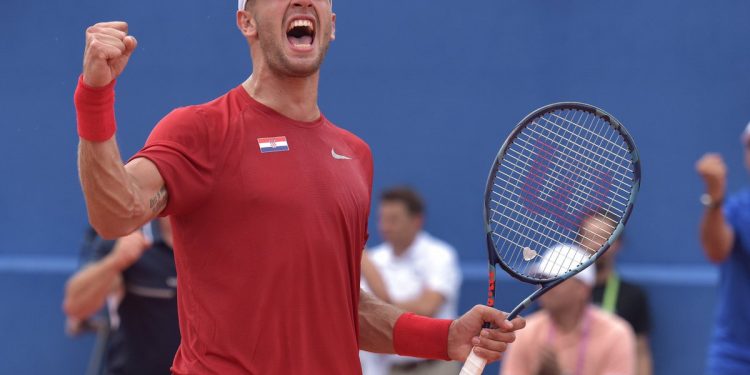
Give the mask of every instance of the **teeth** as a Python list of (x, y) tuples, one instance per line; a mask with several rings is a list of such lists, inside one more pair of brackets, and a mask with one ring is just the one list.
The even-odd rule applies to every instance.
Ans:
[(295, 20), (290, 23), (287, 30), (288, 31), (296, 27), (306, 27), (313, 31), (314, 31), (314, 25), (312, 21), (308, 20), (301, 19), (299, 20)]

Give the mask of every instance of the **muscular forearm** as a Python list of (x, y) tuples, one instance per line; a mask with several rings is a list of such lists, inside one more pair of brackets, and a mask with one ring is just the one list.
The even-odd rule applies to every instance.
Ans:
[(120, 263), (112, 253), (101, 260), (88, 266), (73, 276), (66, 284), (65, 296), (63, 304), (63, 308), (67, 316), (82, 320), (86, 319), (98, 311), (103, 305), (107, 296), (112, 292), (118, 288), (121, 283), (121, 271), (122, 267)]
[(359, 314), (360, 333), (359, 342), (362, 350), (378, 353), (394, 353), (393, 340), (393, 328), (399, 317), (403, 312), (397, 308), (382, 301), (363, 291), (360, 291)]
[(114, 238), (128, 234), (157, 215), (166, 203), (163, 182), (156, 167), (149, 161), (132, 162), (124, 166), (114, 135), (116, 130), (114, 106), (115, 94), (114, 90), (115, 80), (124, 69), (138, 42), (128, 34), (128, 24), (123, 22), (102, 22), (86, 29), (86, 44), (83, 61), (83, 72), (74, 96), (77, 118), (77, 127), (80, 138), (78, 159), (79, 173), (87, 205), (90, 222), (100, 235), (106, 238)]
[(710, 261), (717, 263), (721, 262), (726, 259), (731, 251), (732, 244), (734, 240), (734, 234), (731, 228), (726, 221), (720, 209), (707, 209), (702, 219), (700, 235), (702, 244), (706, 255)]

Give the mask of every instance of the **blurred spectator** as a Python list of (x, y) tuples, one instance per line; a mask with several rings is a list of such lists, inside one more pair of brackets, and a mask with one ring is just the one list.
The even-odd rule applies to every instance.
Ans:
[[(424, 204), (420, 196), (410, 188), (399, 187), (388, 190), (382, 194), (379, 210), (379, 230), (384, 243), (366, 252), (363, 257), (363, 287), (371, 291), (374, 295), (403, 309), (421, 315), (439, 318), (452, 319), (457, 316), (457, 308), (461, 278), (461, 274), (455, 250), (448, 244), (433, 237), (422, 229), (424, 222)], [(383, 355), (361, 352), (364, 375), (395, 374), (457, 374), (460, 369), (460, 363)]]
[(176, 273), (172, 250), (171, 228), (168, 219), (158, 219), (146, 225), (143, 229), (114, 241), (104, 240), (95, 235), (87, 234), (88, 245), (82, 249), (82, 268), (67, 281), (63, 308), (68, 318), (68, 330), (75, 335), (103, 306), (107, 305), (111, 331), (107, 338), (103, 374), (135, 374), (139, 375), (168, 374), (180, 340), (176, 296)]
[[(718, 310), (708, 356), (707, 374), (740, 375), (750, 374), (750, 241), (750, 189), (746, 188), (726, 198), (726, 183), (727, 169), (720, 154), (707, 153), (696, 164), (697, 171), (704, 181), (706, 190), (701, 200), (705, 208), (701, 223), (700, 237), (706, 257), (712, 262), (719, 265), (720, 274), (718, 304)], [(745, 166), (750, 168), (750, 123), (740, 137), (745, 151)]]
[[(621, 236), (610, 247), (595, 263), (596, 271), (596, 279), (595, 286), (592, 292), (592, 301), (606, 312), (614, 313), (626, 320), (634, 331), (636, 335), (637, 360), (636, 369), (638, 375), (652, 375), (652, 359), (649, 341), (650, 317), (648, 301), (645, 293), (640, 287), (621, 278), (615, 267), (616, 258), (621, 246)], [(593, 233), (580, 240), (586, 248), (598, 249), (611, 234), (612, 230), (607, 223), (616, 223), (618, 220), (605, 212), (597, 212), (585, 218), (582, 224), (583, 233)]]
[[(525, 329), (517, 333), (517, 340), (510, 345), (501, 365), (501, 375), (633, 375), (635, 370), (635, 337), (629, 325), (623, 319), (603, 311), (589, 302), (592, 288), (596, 277), (594, 267), (588, 267), (570, 279), (563, 282), (539, 298), (543, 309), (530, 315)], [(540, 262), (539, 270), (556, 269), (545, 265), (561, 261), (570, 261), (589, 256), (584, 250), (578, 248), (570, 255), (570, 245), (559, 245), (545, 252)]]

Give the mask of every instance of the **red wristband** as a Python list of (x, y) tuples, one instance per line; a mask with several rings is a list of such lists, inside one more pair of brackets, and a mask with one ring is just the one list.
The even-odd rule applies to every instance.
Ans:
[(410, 313), (405, 313), (400, 316), (395, 325), (393, 331), (393, 340), (395, 352), (400, 355), (430, 359), (451, 360), (447, 353), (448, 345), (448, 336), (449, 330), (452, 320), (428, 318)]
[(115, 95), (114, 88), (115, 84), (115, 80), (103, 87), (97, 88), (91, 87), (85, 84), (81, 75), (74, 95), (74, 99), (77, 115), (77, 127), (79, 136), (86, 140), (96, 142), (102, 142), (112, 138), (116, 130), (116, 125), (114, 109)]

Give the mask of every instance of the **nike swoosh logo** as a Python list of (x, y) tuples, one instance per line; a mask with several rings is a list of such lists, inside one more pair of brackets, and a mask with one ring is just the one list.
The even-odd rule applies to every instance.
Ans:
[(332, 147), (331, 152), (331, 154), (334, 159), (341, 160), (351, 160), (351, 157), (346, 156), (337, 154)]

